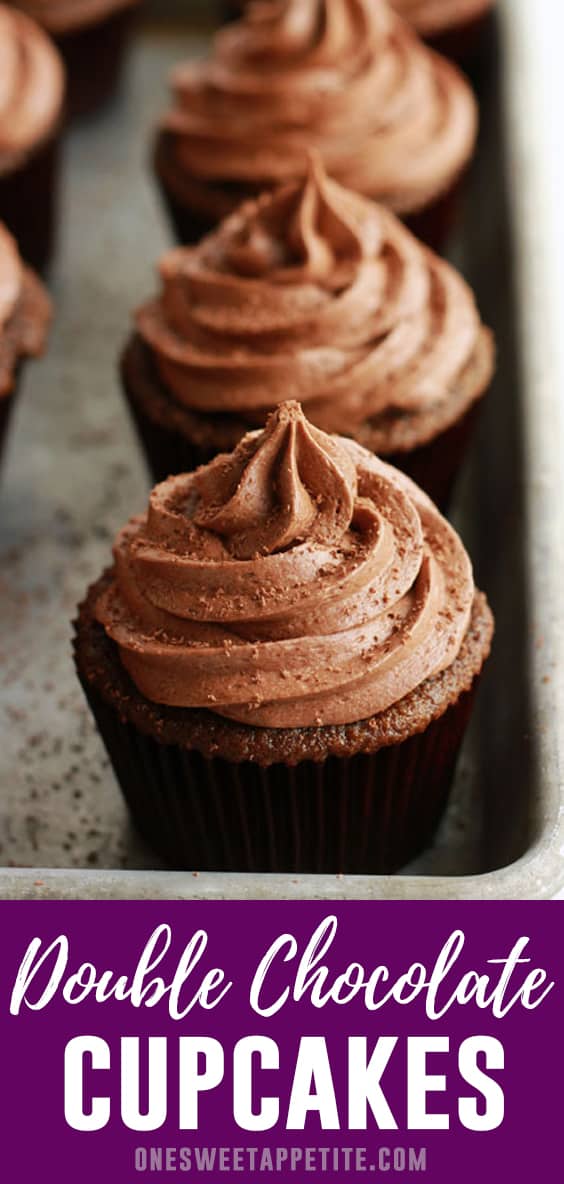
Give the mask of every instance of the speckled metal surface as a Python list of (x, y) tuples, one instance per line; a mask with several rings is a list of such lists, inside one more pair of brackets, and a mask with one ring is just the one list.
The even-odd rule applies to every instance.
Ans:
[(119, 390), (115, 360), (127, 333), (130, 310), (152, 287), (155, 260), (170, 238), (147, 166), (147, 132), (165, 99), (167, 68), (185, 54), (199, 52), (205, 34), (177, 25), (147, 23), (140, 31), (121, 98), (96, 119), (74, 129), (69, 137), (60, 251), (52, 279), (57, 315), (48, 358), (27, 369), (0, 485), (0, 897), (403, 897), (554, 896), (564, 883), (564, 836), (561, 830), (561, 683), (554, 665), (563, 654), (561, 606), (554, 601), (564, 563), (548, 508), (557, 504), (561, 478), (555, 459), (558, 433), (539, 432), (537, 382), (548, 407), (553, 395), (547, 364), (550, 324), (545, 324), (542, 356), (533, 345), (517, 355), (519, 315), (527, 321), (526, 344), (534, 339), (534, 308), (514, 302), (514, 282), (542, 285), (542, 244), (531, 239), (533, 188), (541, 183), (523, 171), (523, 190), (512, 204), (514, 233), (509, 233), (499, 137), (510, 134), (510, 170), (523, 169), (526, 130), (516, 117), (524, 79), (534, 66), (520, 57), (529, 34), (525, 4), (502, 4), (503, 38), (510, 50), (505, 77), (511, 112), (502, 132), (494, 74), (483, 82), (484, 135), (454, 256), (476, 286), (485, 317), (495, 326), (500, 340), (500, 373), (488, 404), (459, 499), (457, 518), (499, 619), (496, 647), (461, 764), (449, 814), (433, 847), (404, 876), (360, 879), (212, 876), (163, 871), (129, 828), (127, 815), (74, 674), (70, 650), (70, 619), (87, 583), (107, 564), (112, 536), (125, 518), (142, 507), (149, 484)]

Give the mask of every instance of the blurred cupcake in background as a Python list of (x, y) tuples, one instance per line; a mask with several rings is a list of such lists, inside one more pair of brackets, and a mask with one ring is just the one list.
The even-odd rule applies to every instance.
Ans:
[(420, 35), (424, 38), (439, 52), (453, 58), (464, 66), (470, 65), (479, 53), (487, 27), (488, 18), (496, 0), (391, 0), (394, 7), (402, 17), (412, 23)]
[(43, 26), (53, 37), (64, 59), (68, 74), (68, 96), (67, 109), (71, 115), (88, 113), (109, 98), (117, 85), (133, 22), (134, 11), (139, 7), (140, 0), (12, 0), (12, 6), (22, 10)]
[(306, 148), (318, 149), (330, 174), (348, 187), (382, 203), (409, 220), (418, 235), (435, 246), (443, 241), (449, 227), (457, 184), (472, 155), (477, 131), (477, 106), (468, 83), (451, 63), (432, 53), (382, 0), (284, 0), (277, 4), (257, 3), (245, 9), (243, 20), (218, 32), (210, 59), (188, 63), (176, 69), (173, 76), (174, 103), (160, 124), (156, 145), (155, 166), (180, 242), (194, 242), (246, 198), (301, 176)]
[(23, 14), (0, 4), (0, 221), (4, 222), (15, 236), (22, 256), (36, 269), (44, 270), (52, 253), (56, 225), (59, 152), (65, 87), (64, 70), (60, 56), (50, 39), (38, 25)]
[(324, 430), (350, 436), (410, 474), (442, 506), (446, 505), (466, 449), (479, 403), (490, 382), (494, 364), (493, 338), (481, 322), (471, 290), (453, 267), (419, 243), (390, 211), (347, 190), (326, 176), (319, 157), (312, 156), (305, 179), (245, 204), (197, 246), (173, 249), (160, 262), (162, 292), (135, 312), (135, 329), (122, 360), (123, 385), (155, 480), (199, 466), (219, 452), (232, 449), (250, 427), (264, 425), (268, 412), (289, 397), (299, 399), (312, 423)]
[(115, 539), (114, 564), (89, 590), (76, 622), (75, 656), (78, 673), (136, 825), (159, 854), (176, 868), (267, 872), (382, 873), (395, 871), (428, 844), (443, 810), (480, 675), (490, 650), (494, 623), (484, 595), (475, 589), (470, 561), (458, 536), (421, 491), (407, 478), (352, 441), (321, 432), (308, 423), (298, 403), (286, 403), (273, 412), (264, 430), (248, 434), (233, 452), (192, 473), (174, 477), (152, 491), (147, 513), (131, 520)]
[[(481, 47), (487, 24), (487, 20), (496, 0), (387, 0), (402, 18), (410, 22), (420, 35), (436, 50), (466, 66), (472, 64)], [(253, 3), (257, 0), (224, 0), (223, 13), (227, 19), (239, 19), (247, 3)], [(278, 0), (269, 0), (274, 4)]]
[(26, 358), (39, 355), (44, 349), (51, 317), (51, 304), (46, 291), (38, 277), (23, 264), (15, 241), (4, 226), (0, 223), (0, 460), (11, 412), (16, 400), (22, 368)]

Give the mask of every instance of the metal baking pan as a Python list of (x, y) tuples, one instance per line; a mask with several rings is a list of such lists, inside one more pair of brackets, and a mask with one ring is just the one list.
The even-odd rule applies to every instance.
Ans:
[(147, 132), (165, 102), (168, 67), (185, 55), (202, 51), (208, 33), (187, 15), (186, 4), (157, 4), (146, 10), (122, 94), (110, 109), (72, 131), (67, 144), (61, 241), (53, 282), (57, 314), (48, 357), (27, 371), (0, 486), (0, 879), (0, 898), (17, 898), (528, 898), (552, 898), (564, 889), (563, 752), (564, 704), (564, 505), (562, 395), (564, 388), (564, 238), (561, 221), (564, 186), (560, 115), (564, 108), (564, 86), (554, 17), (543, 24), (530, 0), (507, 0), (499, 5), (498, 26), (481, 83), (482, 135), (452, 256), (477, 290), (482, 313), (498, 334), (499, 367), (456, 504), (455, 517), (475, 562), (478, 583), (489, 593), (497, 618), (496, 640), (446, 818), (434, 845), (411, 867), (395, 877), (254, 876), (177, 873), (160, 868), (134, 835), (70, 661), (70, 620), (87, 584), (106, 564), (114, 531), (144, 504), (149, 484), (118, 387), (116, 358), (128, 332), (130, 309), (153, 288), (155, 260), (171, 240), (147, 165)]

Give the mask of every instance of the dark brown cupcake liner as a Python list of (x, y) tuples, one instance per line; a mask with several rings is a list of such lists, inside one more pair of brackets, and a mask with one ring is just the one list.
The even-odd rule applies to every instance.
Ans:
[(160, 182), (161, 193), (173, 233), (179, 244), (184, 245), (195, 245), (218, 226), (219, 220), (195, 209), (191, 209), (183, 205), (173, 194), (171, 190), (165, 187), (165, 182)]
[(217, 453), (215, 449), (198, 446), (180, 433), (151, 418), (146, 411), (136, 400), (127, 382), (124, 389), (128, 399), (128, 404), (153, 482), (157, 484), (174, 474), (192, 471), (213, 459)]
[(2, 462), (3, 450), (12, 410), (15, 402), (17, 387), (5, 395), (0, 395), (0, 466)]
[(0, 467), (2, 463), (3, 454), (9, 430), (11, 418), (19, 395), (22, 373), (25, 366), (25, 359), (20, 359), (16, 365), (13, 377), (13, 384), (10, 390), (3, 395), (0, 395)]
[(439, 254), (444, 252), (457, 226), (460, 214), (465, 184), (465, 173), (462, 173), (455, 181), (449, 189), (431, 204), (413, 214), (402, 217), (402, 221), (417, 239)]
[(48, 266), (54, 251), (57, 222), (61, 134), (59, 129), (51, 138), (39, 147), (15, 171), (0, 175), (0, 221), (4, 222), (16, 239), (21, 256), (35, 271), (44, 272)]
[(481, 398), (476, 400), (459, 420), (426, 444), (409, 452), (382, 455), (382, 459), (403, 471), (421, 488), (425, 491), (443, 513), (447, 513), (452, 503), (457, 481), (461, 471), (475, 431), (482, 404)]
[(96, 23), (53, 37), (65, 63), (67, 74), (67, 114), (71, 117), (89, 114), (111, 98), (118, 86), (127, 49), (136, 16), (136, 8), (132, 6), (119, 10)]
[(236, 764), (175, 745), (164, 745), (122, 718), (83, 677), (82, 684), (133, 820), (141, 836), (170, 865), (178, 869), (210, 871), (376, 874), (393, 873), (424, 849), (431, 840), (445, 808), (462, 739), (470, 714), (477, 683), (423, 733), (373, 753), (303, 762), (295, 766), (275, 763), (265, 768), (251, 762)]
[(218, 6), (220, 17), (225, 21), (240, 20), (244, 0), (219, 0)]
[[(167, 132), (161, 132), (157, 137), (154, 152), (154, 167), (159, 186), (173, 231), (179, 243), (183, 245), (195, 245), (206, 235), (216, 229), (220, 221), (245, 201), (258, 197), (263, 190), (259, 187), (245, 186), (238, 183), (209, 183), (181, 178), (176, 174), (173, 156), (173, 137)], [(440, 252), (444, 249), (456, 225), (464, 187), (465, 173), (455, 179), (450, 188), (421, 210), (401, 218), (417, 238), (431, 249)]]
[[(247, 429), (240, 422), (233, 423), (227, 435), (218, 435), (216, 444), (198, 442), (183, 429), (182, 409), (174, 410), (174, 427), (162, 412), (162, 407), (151, 399), (151, 393), (141, 389), (133, 357), (135, 337), (123, 356), (121, 369), (123, 388), (153, 481), (157, 484), (173, 474), (191, 471), (213, 459), (219, 452), (232, 449)], [(378, 452), (382, 459), (394, 465), (413, 479), (432, 499), (444, 513), (449, 509), (457, 479), (474, 432), (481, 404), (481, 397), (473, 402), (457, 420), (426, 443), (409, 451)]]
[(220, 221), (248, 199), (259, 195), (262, 189), (238, 183), (208, 183), (181, 177), (178, 173), (174, 157), (174, 136), (167, 131), (160, 131), (156, 137), (153, 149), (153, 167), (174, 234), (182, 245), (193, 245), (217, 227)]
[(447, 29), (442, 33), (427, 39), (427, 43), (438, 53), (451, 59), (462, 68), (475, 83), (479, 78), (486, 59), (495, 20), (494, 11), (486, 11), (464, 24)]
[(114, 577), (110, 568), (90, 588), (75, 621), (74, 655), (77, 672), (133, 819), (140, 833), (166, 862), (180, 869), (265, 872), (384, 873), (399, 869), (429, 843), (445, 807), (457, 759), (481, 673), (491, 647), (493, 620), (485, 596), (476, 590), (467, 634), (453, 664), (380, 714), (351, 724), (273, 729), (240, 724), (203, 709), (173, 708), (152, 703), (137, 690), (122, 664), (119, 651), (95, 617), (98, 598)]

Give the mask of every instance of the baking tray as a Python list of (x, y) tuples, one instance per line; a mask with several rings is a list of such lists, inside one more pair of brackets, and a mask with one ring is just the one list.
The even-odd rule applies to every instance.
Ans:
[(128, 332), (130, 309), (154, 287), (154, 263), (171, 239), (147, 165), (147, 132), (165, 103), (168, 67), (186, 55), (204, 51), (207, 34), (185, 3), (147, 6), (121, 96), (106, 112), (72, 130), (67, 143), (60, 250), (51, 282), (58, 312), (48, 355), (41, 364), (28, 368), (0, 486), (0, 883), (0, 898), (411, 898), (552, 898), (564, 888), (563, 762), (564, 576), (562, 392), (564, 388), (564, 237), (560, 226), (564, 184), (559, 115), (564, 109), (564, 88), (554, 19), (543, 27), (529, 0), (501, 2), (488, 62), (481, 77), (482, 135), (452, 256), (476, 290), (484, 318), (497, 332), (500, 365), (453, 513), (474, 559), (478, 583), (488, 591), (497, 619), (496, 640), (446, 818), (432, 848), (404, 873), (393, 877), (222, 875), (172, 872), (162, 869), (134, 834), (74, 673), (70, 653), (70, 620), (86, 586), (107, 563), (111, 539), (125, 519), (144, 505), (149, 483), (119, 390), (115, 360)]

